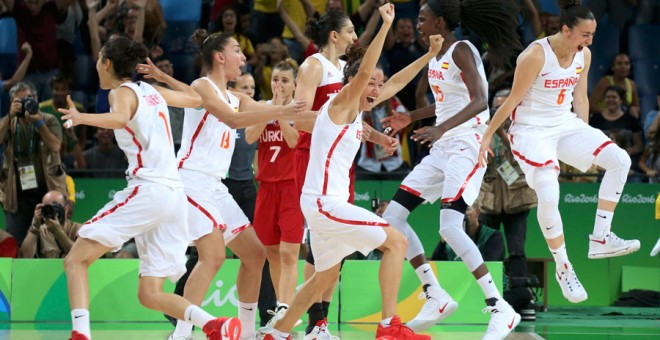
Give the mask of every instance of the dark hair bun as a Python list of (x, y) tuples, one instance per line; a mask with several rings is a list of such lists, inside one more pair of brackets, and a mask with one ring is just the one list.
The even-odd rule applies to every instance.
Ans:
[(201, 48), (201, 47), (206, 39), (207, 39), (209, 35), (207, 29), (203, 29), (199, 28), (201, 29), (196, 29), (193, 34), (191, 39), (197, 46)]
[(146, 47), (141, 43), (140, 43), (132, 41), (130, 45), (126, 51), (126, 53), (131, 59), (136, 60), (139, 62), (145, 61), (148, 55), (148, 51)]
[(308, 37), (313, 41), (318, 41), (320, 37), (320, 31), (318, 18), (314, 17), (308, 19), (305, 28), (304, 34)]
[(345, 56), (347, 63), (348, 64), (352, 64), (356, 62), (358, 60), (362, 59), (362, 58), (366, 52), (366, 48), (357, 44), (353, 44), (348, 47)]
[(580, 0), (557, 0), (559, 8), (562, 10), (565, 10), (571, 7), (576, 6), (580, 6)]

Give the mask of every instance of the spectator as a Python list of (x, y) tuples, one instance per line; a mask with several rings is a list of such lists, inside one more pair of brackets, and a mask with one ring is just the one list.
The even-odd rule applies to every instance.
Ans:
[(34, 210), (34, 214), (29, 232), (20, 249), (20, 257), (25, 258), (60, 258), (66, 256), (72, 247), (81, 224), (70, 220), (69, 215), (67, 211), (70, 207), (64, 194), (58, 191), (50, 191), (44, 195), (41, 203), (37, 204)]
[(238, 20), (238, 12), (235, 7), (228, 6), (222, 10), (215, 23), (215, 28), (212, 32), (220, 32), (232, 35), (238, 42), (240, 46), (241, 52), (243, 52), (246, 57), (246, 63), (254, 68), (258, 63), (258, 58), (252, 43), (248, 37), (244, 35)]
[[(401, 70), (416, 60), (428, 50), (428, 47), (424, 47), (415, 36), (415, 30), (413, 21), (408, 18), (401, 18), (396, 22), (394, 34), (390, 33), (384, 47), (384, 54), (389, 64), (389, 73), (394, 74)], [(415, 90), (420, 76), (418, 75), (397, 94), (406, 108), (415, 108)]]
[[(170, 123), (175, 153), (179, 150), (181, 143), (181, 139), (183, 127), (183, 123), (184, 109), (182, 108), (172, 106), (168, 106), (170, 117)], [(163, 55), (154, 59), (153, 62), (162, 72), (172, 77), (174, 76), (174, 67), (167, 56)], [(156, 82), (155, 84), (162, 87), (169, 88), (167, 84)]]
[[(310, 0), (301, 0), (300, 2), (292, 1), (287, 2), (288, 6), (285, 6), (284, 1), (278, 1), (278, 12), (285, 25), (284, 31), (282, 35), (289, 51), (293, 59), (301, 63), (309, 56), (317, 52), (318, 47), (314, 45), (311, 39), (304, 34), (305, 25), (307, 21), (314, 16), (315, 10)], [(294, 6), (297, 10), (293, 16), (288, 7)]]
[[(57, 75), (50, 81), (50, 85), (53, 96), (49, 99), (40, 103), (38, 108), (43, 112), (54, 116), (59, 124), (63, 126), (64, 121), (61, 120), (62, 114), (57, 110), (60, 108), (68, 108), (67, 98), (71, 93), (72, 81), (61, 75)], [(78, 135), (83, 133), (81, 131), (87, 127), (83, 126), (77, 126), (73, 128), (67, 129), (62, 128), (63, 136), (62, 145), (60, 149), (60, 155), (63, 163), (67, 169), (85, 169), (85, 162), (79, 142)], [(83, 111), (83, 104), (74, 101), (76, 108)]]
[(87, 11), (85, 0), (73, 0), (63, 12), (61, 21), (59, 21), (56, 27), (57, 45), (58, 68), (61, 74), (70, 79), (75, 79), (75, 61), (76, 57), (74, 53), (74, 42), (76, 35), (83, 20), (83, 13)]
[[(409, 168), (403, 163), (401, 146), (398, 144), (397, 151), (390, 155), (382, 146), (372, 143), (362, 143), (360, 156), (356, 164), (362, 169), (374, 173), (379, 173), (383, 170), (389, 172), (407, 169)], [(389, 100), (385, 100), (376, 106), (370, 111), (362, 113), (363, 121), (371, 126), (376, 130), (382, 132), (384, 130), (380, 121), (387, 116), (391, 115), (392, 110), (401, 113), (408, 111), (398, 100), (398, 98), (394, 97)], [(401, 19), (400, 22), (406, 19)]]
[[(29, 42), (35, 52), (30, 62), (25, 80), (34, 84), (36, 91), (45, 99), (52, 97), (48, 83), (57, 72), (58, 63), (57, 48), (56, 26), (61, 15), (63, 15), (73, 0), (58, 0), (54, 1), (38, 0), (1, 0), (7, 11), (11, 12), (16, 21), (18, 38), (18, 44), (21, 45), (25, 42)], [(22, 49), (18, 56), (21, 62), (26, 56)]]
[(654, 139), (655, 134), (658, 130), (658, 126), (660, 126), (660, 115), (658, 115), (660, 108), (660, 92), (658, 92), (656, 100), (657, 100), (657, 105), (655, 110), (649, 111), (646, 115), (646, 119), (644, 123), (644, 133), (647, 140), (651, 140)]
[[(500, 231), (480, 225), (479, 220), (479, 208), (471, 206), (467, 208), (463, 224), (464, 229), (467, 234), (476, 244), (482, 256), (484, 261), (503, 261), (505, 252), (504, 247), (504, 243), (502, 235)], [(434, 251), (431, 260), (438, 261), (461, 261), (461, 259), (447, 243), (446, 245), (445, 239), (441, 239)]]
[(122, 173), (129, 166), (123, 152), (115, 143), (114, 133), (111, 129), (97, 128), (95, 136), (97, 141), (96, 146), (85, 151), (84, 156), (88, 169), (97, 171), (92, 172), (92, 177), (99, 178), (103, 178), (122, 177)]
[[(477, 201), (481, 211), (480, 220), (482, 224), (497, 230), (503, 225), (506, 238), (508, 253), (508, 267), (511, 287), (523, 286), (526, 281), (527, 273), (525, 247), (527, 224), (527, 219), (530, 210), (537, 205), (536, 194), (527, 184), (524, 173), (513, 156), (508, 138), (505, 132), (509, 127), (505, 126), (498, 131), (498, 135), (494, 137), (490, 145), (494, 155), (489, 159), (479, 197)], [(490, 112), (495, 112), (509, 95), (511, 89), (506, 89), (496, 92)], [(511, 122), (507, 121), (507, 125)]]
[(266, 43), (259, 45), (257, 49), (257, 53), (259, 58), (259, 62), (253, 73), (255, 80), (260, 92), (261, 100), (268, 100), (272, 99), (272, 92), (270, 84), (270, 80), (272, 76), (273, 67), (285, 59), (289, 58), (288, 50), (280, 37), (273, 37)]
[(622, 96), (625, 107), (625, 111), (629, 112), (632, 117), (639, 119), (640, 109), (639, 97), (636, 83), (630, 78), (631, 64), (629, 56), (624, 53), (619, 53), (615, 58), (611, 67), (612, 75), (607, 75), (599, 80), (592, 91), (589, 101), (591, 113), (601, 112), (605, 107), (605, 90), (610, 86), (615, 85), (625, 90), (625, 94)]
[(644, 152), (638, 161), (638, 165), (641, 171), (647, 175), (649, 179), (649, 183), (658, 183), (658, 176), (660, 173), (660, 154), (660, 133), (653, 133), (653, 137), (649, 142)]
[(616, 131), (621, 134), (624, 139), (626, 147), (624, 148), (632, 158), (640, 155), (644, 148), (642, 133), (642, 128), (637, 118), (624, 111), (622, 106), (625, 93), (623, 89), (615, 85), (609, 86), (605, 89), (604, 94), (605, 108), (599, 113), (593, 114), (589, 120), (590, 125), (603, 131), (607, 134), (610, 132)]
[(2, 107), (2, 100), (3, 92), (7, 91), (18, 82), (22, 81), (25, 75), (27, 70), (33, 54), (31, 46), (27, 41), (21, 47), (22, 52), (24, 53), (25, 57), (14, 73), (11, 78), (4, 80), (3, 81), (1, 73), (0, 75), (0, 107)]
[(259, 40), (254, 43), (260, 44), (268, 41), (273, 37), (277, 37), (281, 35), (284, 25), (278, 13), (277, 6), (277, 1), (269, 0), (254, 0), (252, 11), (250, 15), (250, 22), (249, 35)]
[(62, 166), (59, 153), (62, 139), (62, 133), (60, 125), (54, 116), (39, 111), (38, 106), (36, 89), (30, 82), (19, 82), (10, 89), (11, 106), (8, 114), (0, 120), (0, 140), (4, 149), (3, 175), (0, 184), (2, 202), (6, 221), (7, 231), (15, 237), (20, 247), (29, 228), (35, 206), (40, 203), (43, 195), (48, 191), (57, 190), (63, 193), (67, 193), (65, 179), (66, 175)]

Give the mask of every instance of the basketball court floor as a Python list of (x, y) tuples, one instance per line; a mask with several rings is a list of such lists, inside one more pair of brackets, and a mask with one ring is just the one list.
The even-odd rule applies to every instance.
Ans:
[[(560, 340), (585, 339), (660, 339), (660, 308), (633, 308), (611, 307), (597, 308), (581, 307), (551, 309), (547, 312), (538, 313), (536, 322), (522, 322), (507, 339), (556, 339)], [(127, 339), (146, 340), (166, 339), (173, 328), (165, 321), (161, 323), (92, 323), (93, 340)], [(8, 323), (0, 324), (0, 339), (25, 340), (69, 339), (71, 325), (67, 322), (60, 323)], [(433, 326), (426, 334), (431, 335), (433, 339), (458, 339), (463, 340), (480, 339), (487, 325), (453, 325), (451, 326)], [(376, 324), (330, 324), (332, 333), (344, 340), (361, 340), (374, 339)], [(194, 340), (206, 339), (200, 331), (195, 331)], [(294, 335), (294, 339), (302, 339), (303, 333), (299, 332)]]

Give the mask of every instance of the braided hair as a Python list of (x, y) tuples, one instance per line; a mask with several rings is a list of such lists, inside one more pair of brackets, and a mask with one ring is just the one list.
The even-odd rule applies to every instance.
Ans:
[(516, 29), (518, 25), (517, 16), (519, 9), (514, 0), (429, 0), (426, 4), (436, 16), (443, 17), (450, 31), (454, 31), (458, 26), (462, 25), (474, 32), (488, 43), (490, 60), (497, 67), (510, 66), (512, 57), (516, 55), (522, 48)]

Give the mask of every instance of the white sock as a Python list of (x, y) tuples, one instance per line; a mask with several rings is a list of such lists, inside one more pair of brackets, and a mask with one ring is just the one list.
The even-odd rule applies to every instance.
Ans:
[(487, 300), (488, 299), (493, 298), (502, 299), (502, 298), (493, 281), (491, 274), (487, 272), (487, 274), (478, 279), (477, 281), (481, 288)]
[(555, 249), (550, 249), (550, 250), (555, 261), (557, 270), (559, 270), (559, 268), (565, 267), (565, 265), (569, 263), (569, 261), (566, 250), (565, 243), (563, 243), (559, 248)]
[(177, 322), (175, 330), (173, 334), (173, 337), (179, 336), (180, 337), (187, 337), (191, 335), (192, 334), (193, 324), (182, 320), (177, 320)]
[(187, 322), (191, 323), (196, 326), (203, 328), (206, 324), (208, 322), (215, 319), (214, 317), (199, 307), (191, 304), (186, 309), (184, 312), (184, 317)]
[(381, 326), (385, 327), (389, 327), (391, 324), (392, 317), (391, 317), (384, 319), (380, 321)]
[(592, 235), (594, 239), (598, 240), (602, 240), (608, 234), (610, 230), (614, 212), (605, 210), (597, 209), (594, 227)]
[(238, 317), (241, 322), (242, 326), (241, 338), (253, 338), (255, 334), (256, 317), (257, 309), (257, 303), (245, 303), (239, 301), (238, 311), (239, 309)]
[(84, 335), (91, 339), (90, 323), (89, 310), (87, 309), (75, 309), (71, 311), (72, 324), (72, 328), (74, 332), (75, 331)]
[[(287, 339), (289, 335), (289, 333), (282, 332), (276, 329), (275, 328), (271, 334), (274, 339)], [(242, 334), (241, 335), (242, 337)]]
[(428, 284), (432, 286), (439, 287), (439, 283), (429, 263), (425, 263), (417, 268), (415, 270), (423, 286)]

